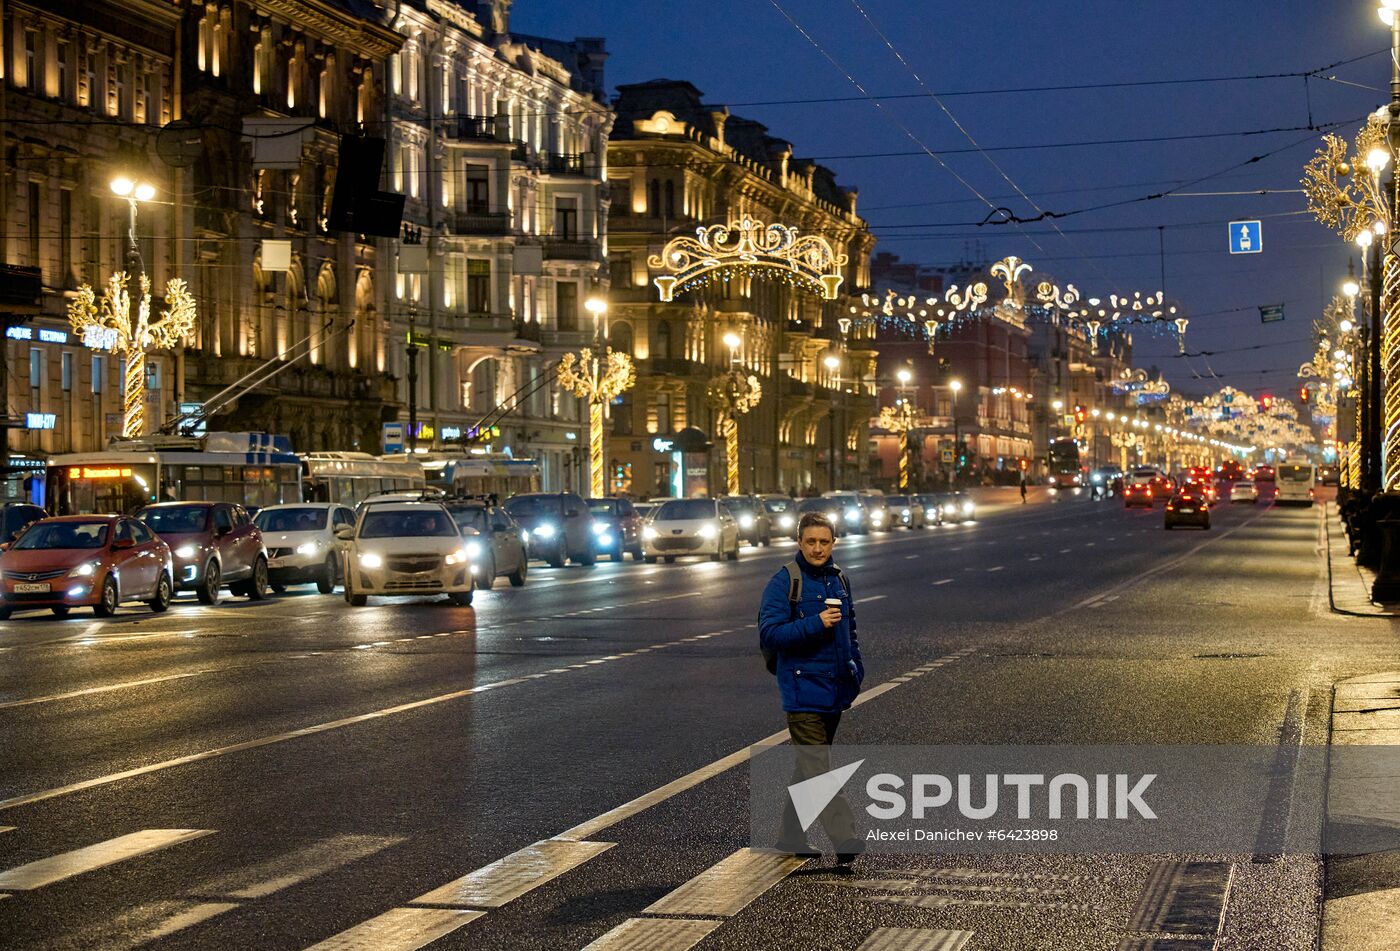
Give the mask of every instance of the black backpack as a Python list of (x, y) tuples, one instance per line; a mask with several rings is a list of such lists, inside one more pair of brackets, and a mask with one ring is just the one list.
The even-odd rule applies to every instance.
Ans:
[[(794, 615), (801, 596), (802, 577), (801, 570), (795, 560), (784, 565), (789, 577), (789, 592), (788, 597), (790, 608), (789, 620)], [(761, 648), (761, 652), (768, 672), (774, 676), (777, 672), (777, 652)], [(838, 568), (837, 573), (848, 598), (850, 597), (850, 585), (844, 573)]]

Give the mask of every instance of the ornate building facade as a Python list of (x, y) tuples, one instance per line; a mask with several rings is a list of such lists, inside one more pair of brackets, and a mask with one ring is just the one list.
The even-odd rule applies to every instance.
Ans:
[[(856, 191), (839, 188), (829, 168), (794, 157), (792, 144), (768, 135), (764, 126), (702, 102), (702, 93), (686, 81), (661, 80), (621, 87), (614, 105), (618, 118), (608, 145), (611, 346), (630, 353), (638, 365), (638, 383), (612, 405), (608, 490), (639, 495), (672, 495), (681, 484), (671, 438), (692, 427), (716, 436), (716, 408), (707, 398), (708, 383), (736, 362), (764, 388), (757, 407), (739, 418), (739, 472), (742, 491), (798, 491), (862, 483), (867, 462), (865, 447), (874, 406), (876, 354), (873, 329), (843, 323), (848, 294), (869, 286), (869, 256), (875, 240), (856, 211)], [(824, 237), (848, 259), (838, 300), (824, 300), (809, 288), (769, 276), (735, 273), (661, 303), (652, 279), (665, 272), (653, 263), (668, 240), (703, 227), (741, 221), (745, 217)], [(725, 485), (723, 453), (717, 438), (704, 477), (711, 491), (719, 495)], [(723, 340), (731, 333), (741, 341), (733, 353)]]
[[(203, 4), (186, 0), (179, 34), (181, 77), (180, 118), (189, 123), (190, 152), (171, 142), (162, 156), (175, 162), (175, 240), (180, 246), (183, 271), (199, 304), (199, 325), (186, 358), (184, 398), (202, 402), (269, 361), (283, 370), (210, 418), (210, 428), (288, 433), (299, 451), (378, 448), (380, 424), (397, 413), (378, 265), (382, 240), (330, 229), (329, 215), (341, 135), (384, 135), (384, 66), (403, 39), (378, 22), (371, 9), (349, 0), (217, 0)], [(290, 242), (289, 261), (264, 259), (264, 239)]]
[[(393, 339), (419, 347), (418, 388), (413, 399), (421, 446), (447, 448), (491, 412), (501, 412), (501, 436), (489, 448), (538, 457), (547, 488), (577, 488), (586, 484), (579, 401), (551, 382), (552, 368), (564, 353), (588, 344), (593, 327), (583, 305), (605, 289), (606, 196), (602, 187), (611, 114), (603, 101), (603, 43), (599, 40), (556, 41), (510, 33), (508, 0), (480, 1), (473, 10), (438, 0), (404, 0), (394, 25), (406, 41), (389, 66), (389, 189), (406, 195), (405, 221), (420, 234), (427, 254), (404, 251), (381, 264)], [(399, 403), (408, 405), (406, 349), (396, 344), (387, 357), (399, 384)]]
[[(0, 314), (5, 336), (0, 341), (0, 390), (13, 458), (0, 457), (0, 463), (37, 470), (47, 454), (101, 447), (109, 434), (120, 433), (122, 367), (112, 355), (89, 350), (69, 330), (65, 306), (80, 282), (97, 286), (128, 264), (128, 205), (109, 188), (113, 176), (147, 162), (158, 129), (176, 115), (174, 62), (178, 62), (180, 7), (170, 0), (94, 3), (5, 3), (0, 24), (0, 157), (0, 260), (6, 265), (37, 269), (41, 291), (37, 306)], [(149, 175), (163, 201), (143, 207), (136, 234), (143, 266), (158, 284), (173, 275), (178, 248), (170, 238), (169, 169), (152, 168)], [(148, 364), (149, 413), (160, 415), (171, 404), (175, 379), (169, 359)], [(32, 494), (18, 471), (0, 497)]]

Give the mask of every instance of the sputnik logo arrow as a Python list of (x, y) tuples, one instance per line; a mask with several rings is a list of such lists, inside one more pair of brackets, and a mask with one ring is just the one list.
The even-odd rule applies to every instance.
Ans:
[(858, 770), (863, 763), (864, 759), (789, 786), (787, 788), (802, 830), (806, 832), (843, 788), (846, 783)]

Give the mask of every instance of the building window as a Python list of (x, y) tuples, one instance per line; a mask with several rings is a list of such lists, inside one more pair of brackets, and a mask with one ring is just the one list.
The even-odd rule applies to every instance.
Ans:
[(675, 218), (675, 187), (672, 181), (665, 182), (665, 216), (671, 218)]
[(476, 314), (491, 314), (490, 286), (491, 280), (490, 261), (473, 259), (468, 261), (467, 272), (467, 292), (468, 312)]
[(61, 352), (61, 388), (64, 393), (71, 393), (73, 386), (73, 370), (74, 366), (72, 353), (67, 351)]
[(486, 214), (490, 212), (489, 201), (489, 168), (483, 165), (467, 164), (465, 168), (465, 197), (467, 214)]
[(649, 199), (648, 210), (650, 215), (654, 217), (659, 217), (662, 211), (661, 204), (661, 197), (660, 184), (659, 180), (654, 179), (650, 182), (649, 189)]
[(627, 390), (614, 399), (611, 409), (613, 420), (613, 435), (628, 436), (633, 435), (633, 412), (634, 406), (632, 393)]
[(655, 340), (651, 355), (653, 359), (669, 360), (671, 356), (671, 330), (669, 322), (660, 320), (655, 329)]
[[(44, 376), (44, 351), (38, 347), (30, 349), (29, 369), (30, 387), (33, 394), (36, 398), (40, 395)], [(38, 409), (38, 403), (33, 405)]]
[(24, 33), (24, 70), (23, 85), (30, 90), (38, 91), (40, 78), (38, 46), (39, 40), (37, 31), (27, 29)]
[(41, 218), (40, 195), (40, 184), (35, 182), (29, 182), (27, 188), (27, 204), (29, 265), (35, 267), (41, 267), (40, 256)]
[(65, 41), (59, 41), (57, 45), (57, 78), (58, 82), (56, 94), (59, 99), (67, 102), (73, 100), (72, 80), (73, 76), (71, 59), (72, 45)]
[(557, 329), (561, 331), (576, 331), (578, 327), (578, 286), (576, 282), (556, 282), (556, 319)]
[(329, 109), (328, 100), (333, 91), (331, 87), (331, 73), (328, 66), (320, 71), (318, 82), (318, 115), (322, 118), (327, 118)]
[(609, 344), (613, 349), (632, 357), (634, 349), (633, 334), (631, 327), (625, 323), (620, 323), (613, 326), (609, 333)]
[(73, 191), (65, 188), (60, 190), (59, 251), (60, 272), (58, 278), (64, 288), (74, 285), (72, 247)]
[(94, 355), (92, 358), (92, 376), (91, 380), (92, 392), (97, 395), (101, 394), (105, 387), (105, 357), (101, 355)]
[(633, 267), (631, 255), (613, 253), (610, 257), (610, 282), (612, 287), (622, 289), (633, 287)]
[(578, 199), (574, 197), (556, 197), (554, 213), (554, 236), (564, 240), (574, 240), (578, 238)]

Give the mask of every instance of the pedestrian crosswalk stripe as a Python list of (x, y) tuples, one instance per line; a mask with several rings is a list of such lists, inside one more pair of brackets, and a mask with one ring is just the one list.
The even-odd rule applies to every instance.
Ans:
[(723, 922), (717, 920), (657, 918), (630, 918), (586, 946), (582, 951), (685, 951), (696, 944)]
[(881, 927), (872, 932), (856, 951), (958, 951), (970, 941), (974, 933), (970, 931), (952, 931), (940, 929)]
[(0, 834), (11, 831), (13, 831), (18, 827), (10, 826), (0, 826)]
[(211, 919), (230, 910), (240, 907), (240, 902), (180, 902), (175, 904), (176, 911), (167, 915), (154, 927), (141, 933), (131, 943), (132, 947), (160, 939)]
[(0, 889), (31, 890), (129, 859), (211, 834), (216, 830), (179, 829), (147, 829), (23, 865), (0, 873)]
[(404, 837), (392, 837), (346, 834), (315, 842), (226, 876), (201, 887), (200, 897), (238, 899), (245, 900), (262, 898), (379, 852), (404, 841)]
[(482, 911), (429, 908), (394, 908), (313, 946), (306, 951), (415, 951), (486, 914)]
[(805, 864), (807, 860), (786, 854), (756, 851), (750, 848), (743, 848), (698, 874), (646, 908), (645, 913), (658, 915), (733, 916), (793, 871)]
[(469, 908), (493, 908), (500, 907), (612, 848), (616, 843), (562, 840), (553, 839), (540, 841), (416, 898), (409, 904)]

